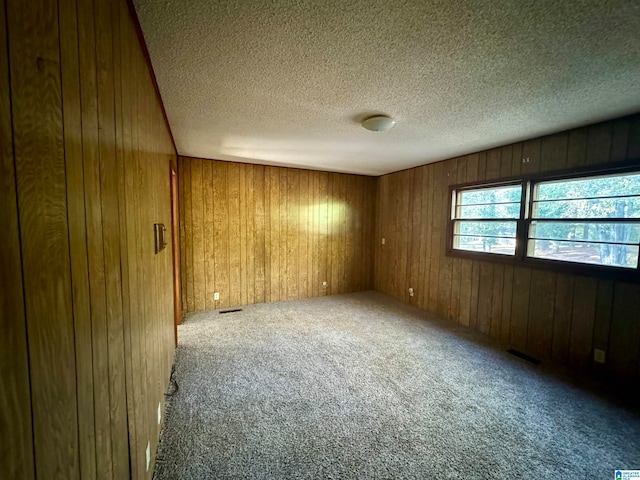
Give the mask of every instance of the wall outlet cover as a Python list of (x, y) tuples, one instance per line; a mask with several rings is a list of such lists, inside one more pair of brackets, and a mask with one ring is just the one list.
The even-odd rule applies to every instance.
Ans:
[(214, 295), (214, 301), (219, 301), (220, 299), (220, 294), (219, 292), (215, 292)]
[(594, 349), (594, 361), (597, 363), (605, 363), (606, 359), (606, 351), (604, 350), (598, 349)]

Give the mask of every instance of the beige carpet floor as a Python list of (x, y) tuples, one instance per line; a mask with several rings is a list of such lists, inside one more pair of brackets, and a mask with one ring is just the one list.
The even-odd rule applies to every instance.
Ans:
[(235, 313), (204, 312), (189, 315), (179, 329), (179, 346), (176, 350), (173, 395), (169, 399), (156, 464), (155, 479), (271, 478), (278, 479), (300, 478), (549, 479), (614, 479), (614, 469), (640, 468), (640, 413), (618, 403), (614, 395), (599, 394), (589, 385), (544, 364), (534, 365), (505, 352), (504, 348), (486, 338), (371, 291), (304, 300), (247, 306)]

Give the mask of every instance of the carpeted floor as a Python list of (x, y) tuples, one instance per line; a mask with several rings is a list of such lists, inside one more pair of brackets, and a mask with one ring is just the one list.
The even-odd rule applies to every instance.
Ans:
[(284, 478), (567, 479), (614, 479), (614, 469), (640, 468), (640, 415), (542, 365), (536, 366), (509, 354), (485, 338), (373, 292), (366, 292), (296, 301), (248, 306), (236, 313), (207, 312), (188, 315), (180, 329), (174, 376), (179, 388), (168, 403), (154, 479)]

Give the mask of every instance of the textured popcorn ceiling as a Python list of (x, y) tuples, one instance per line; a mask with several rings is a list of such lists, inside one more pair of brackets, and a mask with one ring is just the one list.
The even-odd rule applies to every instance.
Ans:
[[(427, 0), (258, 0), (134, 0), (175, 140), (180, 155), (377, 175), (542, 135), (640, 110), (640, 3), (636, 0), (492, 0), (431, 1)], [(387, 113), (398, 120), (395, 129), (385, 133), (368, 132), (358, 122), (373, 113)]]

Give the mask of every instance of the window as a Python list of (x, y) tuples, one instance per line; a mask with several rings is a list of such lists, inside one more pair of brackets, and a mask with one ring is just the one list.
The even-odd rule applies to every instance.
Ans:
[(499, 183), (479, 185), (462, 185), (453, 188), (449, 243), (448, 251), (455, 255), (498, 259), (551, 266), (570, 265), (581, 269), (595, 268), (637, 273), (639, 269), (640, 237), (640, 172), (635, 166), (635, 170), (623, 169), (578, 174), (522, 179)]
[(521, 215), (522, 182), (516, 184), (464, 189), (456, 192), (455, 208), (453, 214), (453, 248), (458, 250), (473, 251), (512, 256), (516, 255), (516, 239), (517, 225)]
[(634, 269), (638, 268), (638, 255), (640, 240), (640, 173), (634, 173), (542, 182), (534, 184), (531, 219), (528, 235), (527, 255), (531, 257), (579, 263), (605, 265)]

